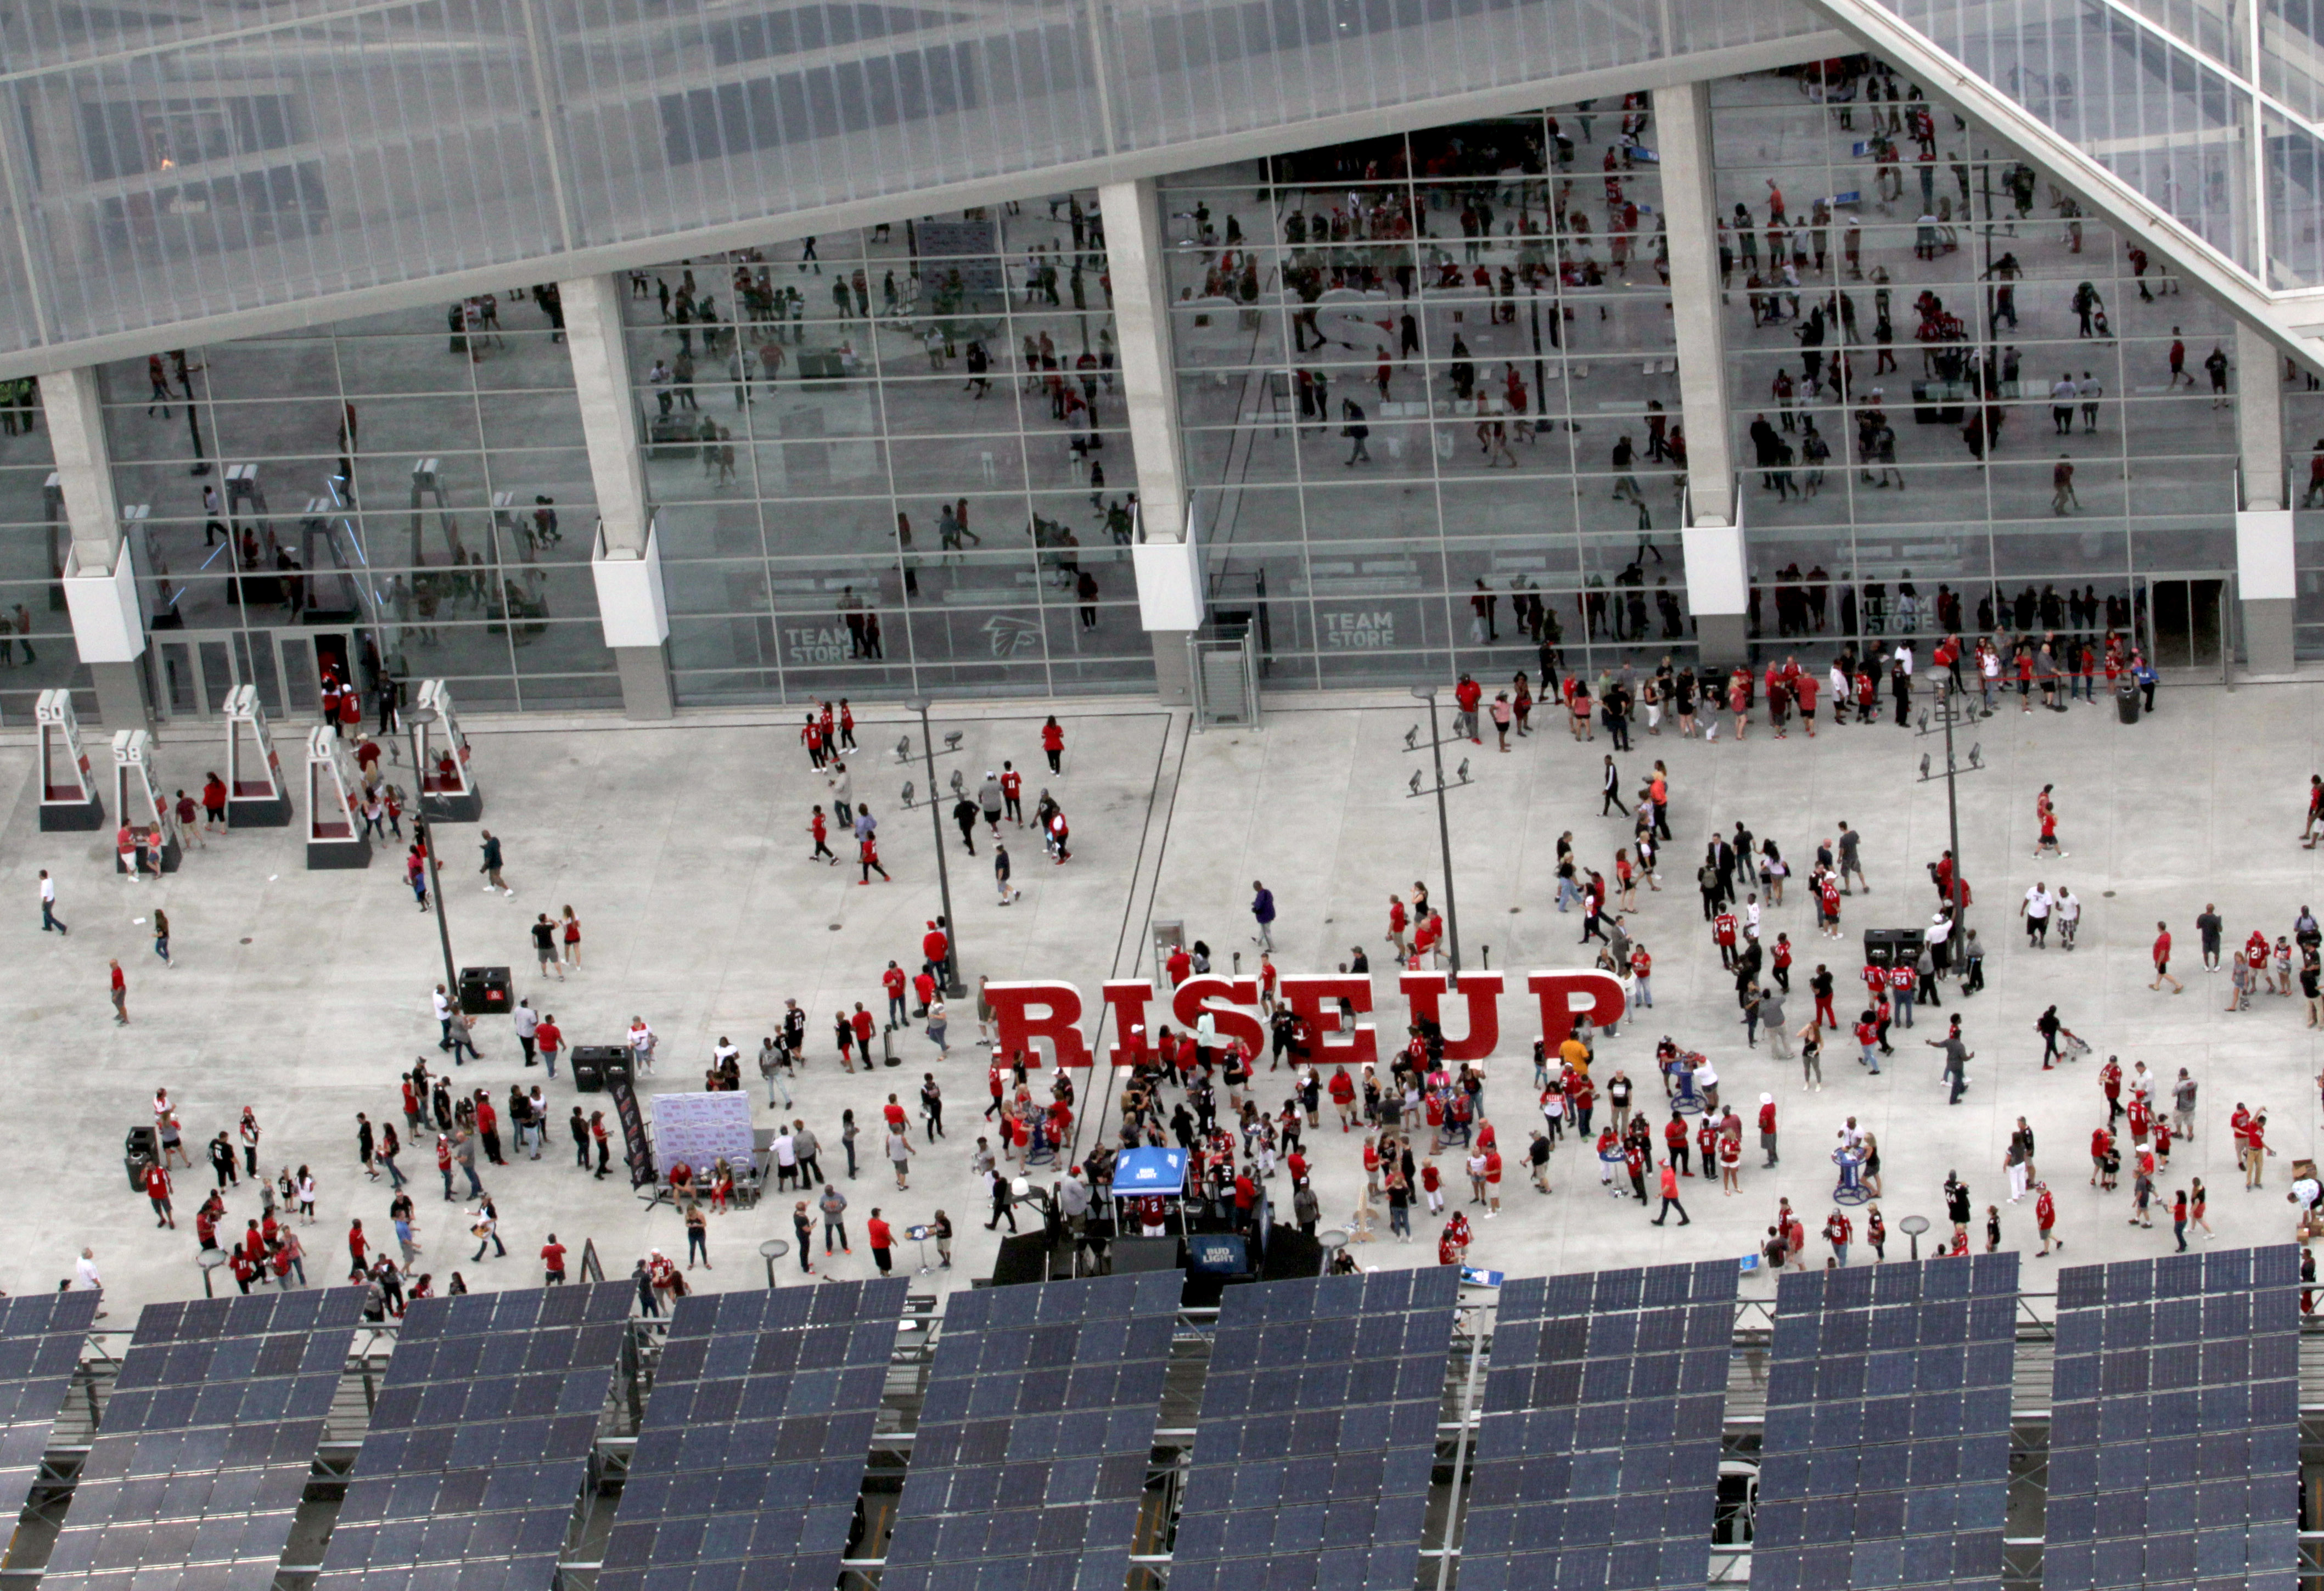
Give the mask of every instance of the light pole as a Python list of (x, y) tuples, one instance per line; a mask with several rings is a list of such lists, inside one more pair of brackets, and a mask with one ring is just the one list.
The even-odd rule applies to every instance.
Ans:
[(427, 772), (421, 759), (420, 731), (424, 725), (437, 722), (438, 714), (432, 707), (416, 706), (401, 711), (411, 744), (416, 786), (413, 805), (415, 827), (424, 829), (428, 842), (423, 846), (429, 889), (438, 930), (445, 972), (447, 998), (457, 1004), (458, 982), (450, 945), (433, 829), (427, 827), (424, 787)]
[[(905, 704), (918, 714), (923, 731), (923, 750), (928, 784), (927, 804), (931, 817), (947, 945), (947, 965), (936, 970), (945, 979), (946, 997), (957, 999), (967, 992), (962, 973), (958, 924), (950, 897), (943, 820), (934, 768), (934, 748), (928, 716), (930, 704), (927, 698), (914, 698)], [(947, 751), (958, 750), (955, 743)], [(905, 804), (909, 805), (908, 793)]]
[[(1945, 740), (1946, 765), (1941, 774), (1932, 771), (1930, 756), (1922, 757), (1918, 783), (1942, 777), (1947, 786), (1950, 852), (1952, 859), (1951, 889), (1953, 917), (1949, 937), (1954, 944), (1962, 943), (1967, 931), (1965, 921), (1965, 866), (1960, 844), (1958, 816), (1957, 781), (1960, 771), (1954, 753), (1953, 728), (1961, 709), (1956, 705), (1956, 698), (1964, 694), (1947, 671), (1939, 676), (1937, 715)], [(1973, 743), (1969, 752), (1968, 771), (1982, 771), (1981, 743)], [(1920, 719), (1919, 734), (1933, 733), (1926, 711)]]
[[(1430, 749), (1435, 778), (1433, 793), (1436, 803), (1444, 885), (1445, 910), (1452, 969), (1451, 983), (1456, 988), (1462, 965), (1455, 890), (1449, 838), (1449, 820), (1444, 801), (1447, 786), (1441, 755), (1442, 741), (1438, 725), (1436, 685), (1431, 685), (1412, 686), (1411, 694), (1429, 704)], [(1416, 771), (1410, 781), (1409, 796), (1414, 798), (1425, 793), (1420, 787), (1421, 775)], [(1468, 765), (1464, 758), (1457, 775), (1461, 786), (1469, 784)], [(1406, 736), (1406, 750), (1416, 750), (1416, 728)]]

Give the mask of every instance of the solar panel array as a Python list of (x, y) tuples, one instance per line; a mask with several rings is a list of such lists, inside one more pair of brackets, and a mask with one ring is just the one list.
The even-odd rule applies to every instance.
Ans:
[(624, 1282), (420, 1299), (405, 1315), (326, 1554), (318, 1585), (332, 1591), (542, 1591), (552, 1580), (621, 1353), (633, 1289)]
[(2292, 1588), (2298, 1555), (2298, 1250), (2282, 1246), (2186, 1254), (2061, 1273), (2043, 1579), (2051, 1591), (2106, 1587)]
[(1753, 1591), (1832, 1591), (1849, 1586), (1998, 1586), (2002, 1568), (2019, 1256), (2006, 1253), (1784, 1274), (1779, 1285), (1763, 1437), (1759, 1498), (1750, 1576)]
[(742, 1586), (829, 1588), (839, 1577), (908, 1285), (894, 1278), (780, 1291), (692, 1294), (678, 1301), (597, 1581), (600, 1591), (641, 1591), (650, 1580), (656, 1591), (741, 1591)]
[(1514, 1587), (1681, 1588), (1706, 1584), (1738, 1269), (1729, 1261), (1512, 1281), (1500, 1289), (1459, 1566), (1462, 1591), (1513, 1591)]
[(42, 1580), (81, 1591), (146, 1591), (180, 1586), (214, 1591), (272, 1586), (364, 1303), (362, 1290), (346, 1287), (154, 1304), (143, 1309)]
[(58, 1416), (69, 1393), (86, 1333), (94, 1322), (100, 1298), (95, 1291), (35, 1294), (0, 1301), (0, 1505), (12, 1518), (26, 1504)]
[(882, 1591), (1119, 1591), (1124, 1581), (1184, 1281), (1175, 1271), (955, 1293), (948, 1304), (881, 1577)]
[(1409, 1590), (1415, 1581), (1459, 1283), (1454, 1267), (1434, 1267), (1242, 1286), (1227, 1291), (1222, 1302), (1169, 1577), (1171, 1591)]

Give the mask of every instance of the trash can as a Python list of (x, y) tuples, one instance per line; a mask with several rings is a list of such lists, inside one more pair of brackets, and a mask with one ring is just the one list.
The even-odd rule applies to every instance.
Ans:
[(131, 1192), (144, 1192), (144, 1173), (149, 1167), (159, 1163), (161, 1153), (158, 1130), (151, 1125), (138, 1125), (127, 1130), (124, 1140), (124, 1165)]
[(2141, 696), (2137, 685), (2127, 681), (2117, 688), (2116, 695), (2118, 717), (2123, 724), (2136, 724), (2141, 715)]

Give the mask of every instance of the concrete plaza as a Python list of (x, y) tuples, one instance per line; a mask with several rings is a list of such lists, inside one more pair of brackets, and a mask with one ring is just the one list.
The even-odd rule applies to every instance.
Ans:
[[(1833, 1134), (1849, 1114), (1880, 1137), (1894, 1255), (1903, 1216), (1941, 1218), (1941, 1182), (1957, 1169), (1982, 1209), (2006, 1198), (2002, 1150), (2017, 1115), (2033, 1124), (2073, 1261), (2163, 1252), (2171, 1233), (2126, 1228), (2129, 1194), (2089, 1189), (2086, 1141), (2103, 1114), (2096, 1068), (2107, 1053), (2201, 1084), (2196, 1132), (2159, 1180), (2164, 1192), (2203, 1178), (2219, 1244), (2282, 1241), (2291, 1159), (2313, 1152), (2319, 1061), (2296, 995), (2227, 1014), (2226, 981), (2196, 964), (2193, 916), (2217, 901), (2231, 944), (2324, 901), (2317, 859), (2297, 846), (2324, 685), (2164, 687), (2157, 717), (2126, 728), (2108, 706), (1997, 715), (1970, 730), (1986, 768), (1960, 780), (1960, 829), (1989, 987), (1966, 1004), (1972, 1089), (1948, 1110), (1928, 1011), (1879, 1079), (1862, 1073), (1844, 1037), (1827, 1047), (1824, 1091), (1803, 1093), (1797, 1066), (1748, 1049), (1691, 881), (1705, 834), (1744, 822), (1801, 868), (1843, 818), (1860, 830), (1873, 895), (1848, 899), (1845, 943), (1819, 940), (1800, 887), (1765, 923), (1797, 946), (1793, 1025), (1806, 1019), (1805, 975), (1830, 961), (1848, 1011), (1865, 927), (1923, 924), (1935, 897), (1924, 868), (1947, 843), (1944, 785), (1916, 783), (1919, 758), (1942, 745), (1886, 724), (1711, 744), (1643, 735), (1620, 763), (1627, 790), (1660, 758), (1671, 771), (1674, 842), (1629, 925), (1655, 955), (1655, 1008), (1601, 1044), (1596, 1076), (1625, 1069), (1652, 1104), (1656, 1038), (1710, 1053), (1748, 1119), (1766, 1090), (1782, 1110), (1780, 1169), (1747, 1152), (1741, 1198), (1688, 1183), (1689, 1228), (1601, 1194), (1594, 1161), (1568, 1139), (1553, 1162), (1554, 1196), (1535, 1195), (1517, 1163), (1534, 1125), (1525, 970), (1587, 966), (1577, 918), (1554, 910), (1554, 845), (1570, 829), (1584, 863), (1608, 872), (1628, 821), (1597, 814), (1604, 740), (1577, 746), (1561, 724), (1513, 748), (1464, 747), (1475, 782), (1449, 796), (1461, 932), (1470, 961), (1514, 972), (1487, 1102), (1511, 1162), (1499, 1219), (1477, 1221), (1472, 1262), (1520, 1274), (1747, 1254), (1784, 1196), (1815, 1234), (1831, 1206)], [(253, 1105), (264, 1129), (263, 1167), (311, 1165), (320, 1187), (307, 1273), (318, 1283), (343, 1275), (348, 1219), (389, 1243), (388, 1191), (355, 1167), (355, 1112), (399, 1120), (396, 1074), (437, 1042), (426, 996), (442, 974), (433, 922), (415, 911), (394, 851), (363, 872), (307, 872), (298, 828), (215, 837), (161, 885), (121, 879), (100, 835), (41, 833), (33, 750), (17, 731), (0, 749), (5, 1019), (14, 1054), (0, 1079), (0, 1112), (15, 1130), (8, 1196), (19, 1225), (0, 1263), (8, 1292), (52, 1288), (92, 1246), (122, 1320), (136, 1304), (199, 1293), (191, 1215), (211, 1177), (198, 1146)], [(938, 894), (926, 813), (901, 811), (892, 749), (903, 725), (873, 708), (860, 725), (855, 791), (880, 817), (890, 885), (808, 860), (807, 807), (827, 798), (781, 713), (717, 715), (652, 729), (601, 719), (470, 721), (487, 825), (505, 841), (512, 900), (478, 889), (474, 826), (440, 830), (453, 947), (461, 964), (503, 963), (576, 1044), (613, 1043), (639, 1014), (662, 1035), (659, 1090), (696, 1089), (720, 1035), (739, 1044), (761, 1125), (771, 1119), (749, 1060), (790, 997), (807, 1012), (810, 1063), (794, 1095), (835, 1170), (842, 1108), (865, 1127), (848, 1218), (856, 1249), (824, 1274), (870, 1274), (862, 1223), (876, 1204), (899, 1228), (943, 1207), (961, 1231), (946, 1287), (990, 1272), (987, 1200), (967, 1168), (986, 1091), (971, 1010), (955, 1009), (948, 1062), (916, 1033), (899, 1035), (900, 1068), (848, 1077), (832, 1061), (831, 1012), (882, 1007), (876, 974), (891, 957), (910, 969)], [(1443, 899), (1434, 802), (1407, 797), (1409, 700), (1342, 695), (1272, 699), (1261, 731), (1195, 732), (1163, 710), (1064, 703), (1065, 775), (1043, 777), (1037, 708), (942, 708), (970, 782), (1007, 758), (1061, 800), (1074, 827), (1072, 862), (1052, 867), (1030, 831), (1006, 830), (1023, 899), (998, 906), (983, 836), (973, 860), (945, 823), (959, 933), (969, 976), (1065, 978), (1096, 1007), (1102, 979), (1151, 973), (1148, 922), (1170, 919), (1253, 967), (1248, 887), (1260, 878), (1278, 895), (1277, 966), (1329, 971), (1360, 943), (1372, 954), (1384, 1045), (1403, 1025), (1383, 942), (1386, 898), (1422, 878)], [(536, 1283), (542, 1235), (594, 1240), (612, 1274), (652, 1247), (684, 1253), (678, 1214), (575, 1171), (562, 1122), (576, 1098), (560, 1075), (544, 1155), (489, 1174), (510, 1255), (480, 1263), (433, 1175), (432, 1143), (407, 1147), (429, 1272), (486, 1287)], [(179, 1231), (160, 1231), (122, 1173), (121, 1140), (167, 1086), (196, 1163), (179, 1174)], [(763, 1285), (758, 1243), (791, 1237), (789, 1195), (713, 1219), (708, 1286)], [(2037, 877), (2086, 903), (2079, 951), (2027, 950), (2013, 914)], [(1343, 1224), (1360, 1198), (1360, 1165), (1328, 1110), (1309, 1147), (1327, 1224)], [(585, 964), (565, 986), (535, 976), (526, 924), (570, 903), (585, 923)], [(2243, 1191), (2226, 1118), (2237, 1099), (2271, 1113), (2267, 1191)], [(913, 1113), (918, 1158), (905, 1192), (879, 1162), (878, 1110), (891, 1090)], [(182, 725), (164, 731), (157, 759), (165, 787), (195, 787), (224, 748)], [(504, 1094), (525, 1072), (505, 1024), (484, 1019), (466, 1082)], [(2052, 1002), (2096, 1053), (2044, 1076), (2033, 1021)], [(2034, 796), (2053, 783), (2068, 861), (2034, 863)], [(2185, 996), (2147, 990), (2155, 920), (2172, 922)], [(924, 1071), (945, 1085), (951, 1137), (921, 1144), (915, 1095)], [(1420, 1220), (1415, 1243), (1360, 1246), (1366, 1265), (1433, 1264), (1434, 1228)], [(37, 871), (55, 873), (69, 939), (40, 932)], [(140, 922), (159, 904), (171, 914), (177, 966), (162, 968)], [(130, 1026), (109, 1020), (106, 958), (128, 969)], [(2031, 1204), (2002, 1207), (2005, 1244), (2035, 1248)], [(228, 1194), (227, 1232), (258, 1209), (248, 1184)]]

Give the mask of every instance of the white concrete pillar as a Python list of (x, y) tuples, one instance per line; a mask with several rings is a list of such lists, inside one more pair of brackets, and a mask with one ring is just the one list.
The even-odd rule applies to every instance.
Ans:
[(1737, 495), (1727, 395), (1723, 324), (1716, 244), (1718, 217), (1707, 84), (1697, 83), (1654, 92), (1654, 142), (1659, 156), (1671, 278), (1671, 297), (1687, 457), (1688, 517), (1683, 534), (1688, 599), (1702, 662), (1739, 661), (1746, 653), (1748, 576)]
[(149, 728), (143, 663), (147, 638), (128, 549), (124, 543), (103, 418), (97, 369), (83, 367), (41, 377), (40, 387), (57, 477), (70, 537), (62, 581), (79, 658), (90, 669), (103, 723), (115, 730)]
[(650, 720), (672, 715), (673, 697), (667, 656), (668, 615), (639, 434), (638, 411), (623, 333), (622, 285), (612, 276), (597, 276), (558, 283), (598, 514), (592, 564), (605, 642), (616, 657), (627, 716)]
[(2282, 356), (2273, 343), (2252, 326), (2238, 321), (2235, 359), (2241, 494), (2236, 519), (2237, 573), (2246, 665), (2253, 675), (2289, 675), (2294, 667), (2294, 614), (2296, 583), (2293, 520), (2286, 483), (2281, 393)]
[[(1155, 184), (1142, 180), (1105, 184), (1099, 189), (1100, 215), (1103, 221), (1120, 380), (1135, 464), (1141, 531), (1148, 545), (1193, 541), (1168, 313), (1170, 299), (1165, 263), (1167, 239)], [(1203, 621), (1204, 604), (1199, 554), (1190, 550), (1181, 555), (1136, 557), (1141, 611), (1153, 645), (1158, 698), (1167, 705), (1192, 701), (1186, 638)]]

